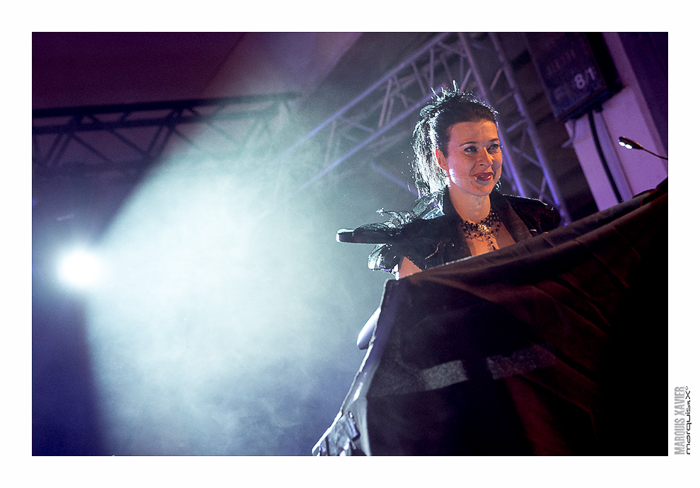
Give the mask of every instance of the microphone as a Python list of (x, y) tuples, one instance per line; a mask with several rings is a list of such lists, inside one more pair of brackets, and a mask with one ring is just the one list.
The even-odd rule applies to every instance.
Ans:
[(645, 148), (640, 144), (630, 139), (623, 136), (618, 137), (618, 143), (622, 146), (628, 149), (633, 149), (642, 150), (647, 152), (661, 159), (668, 160), (668, 158), (657, 154)]

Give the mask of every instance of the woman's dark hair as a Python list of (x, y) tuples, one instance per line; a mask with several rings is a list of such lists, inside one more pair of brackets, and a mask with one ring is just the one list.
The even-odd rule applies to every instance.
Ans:
[(446, 154), (449, 137), (448, 131), (454, 125), (461, 122), (474, 122), (482, 120), (487, 120), (496, 123), (496, 110), (477, 98), (471, 93), (464, 93), (459, 90), (456, 85), (450, 90), (443, 89), (439, 94), (435, 93), (429, 104), (420, 111), (420, 118), (414, 129), (412, 143), (415, 155), (413, 166), (417, 189), (421, 195), (438, 191), (444, 188), (446, 183), (446, 173), (438, 166), (435, 154), (435, 149), (439, 149)]

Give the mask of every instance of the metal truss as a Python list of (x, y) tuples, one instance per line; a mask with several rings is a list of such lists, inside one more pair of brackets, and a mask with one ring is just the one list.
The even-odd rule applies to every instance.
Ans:
[(558, 209), (565, 222), (571, 221), (533, 120), (497, 34), (442, 33), (436, 36), (329, 118), (274, 157), (283, 135), (291, 135), (299, 129), (281, 121), (280, 115), (295, 95), (285, 94), (33, 111), (33, 156), (34, 176), (39, 178), (110, 171), (117, 171), (137, 177), (155, 161), (172, 155), (196, 158), (236, 159), (251, 154), (271, 162), (262, 166), (267, 181), (276, 181), (274, 197), (279, 202), (292, 198), (351, 159), (410, 190), (402, 177), (398, 177), (380, 156), (394, 147), (406, 144), (420, 109), (439, 89), (457, 83), (461, 89), (472, 91), (499, 111), (499, 130), (504, 149), (503, 186), (509, 191), (548, 202)]
[(154, 162), (169, 154), (186, 152), (189, 157), (233, 158), (253, 149), (274, 132), (272, 125), (296, 94), (284, 94), (201, 99), (180, 101), (38, 110), (33, 110), (33, 166), (35, 178), (44, 179), (59, 176), (83, 175), (117, 170), (125, 174), (139, 175)]
[(408, 57), (357, 97), (282, 153), (277, 159), (278, 193), (284, 193), (282, 187), (291, 182), (295, 187), (277, 198), (283, 200), (291, 198), (353, 157), (371, 160), (369, 167), (396, 182), (401, 182), (376, 163), (380, 154), (399, 142), (405, 143), (411, 132), (419, 110), (440, 87), (449, 87), (456, 82), (461, 89), (471, 91), (494, 107), (499, 113), (500, 134), (504, 148), (504, 169), (502, 180), (521, 196), (536, 198), (546, 201), (557, 208), (566, 222), (570, 222), (569, 213), (557, 187), (535, 125), (516, 82), (513, 71), (496, 34), (443, 33), (436, 36), (422, 48)]

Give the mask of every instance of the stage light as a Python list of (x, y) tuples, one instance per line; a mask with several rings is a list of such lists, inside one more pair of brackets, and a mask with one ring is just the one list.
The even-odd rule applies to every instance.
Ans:
[(58, 272), (61, 281), (73, 287), (80, 288), (84, 288), (94, 284), (97, 280), (99, 276), (101, 267), (99, 258), (93, 252), (83, 249), (76, 249), (66, 254), (60, 259)]

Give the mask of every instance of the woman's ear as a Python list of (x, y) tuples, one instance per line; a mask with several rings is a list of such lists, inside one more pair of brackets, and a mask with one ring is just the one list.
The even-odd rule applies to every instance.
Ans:
[(447, 160), (445, 156), (442, 151), (438, 148), (436, 148), (435, 151), (435, 156), (439, 167), (442, 169), (447, 172), (448, 171), (448, 167)]

